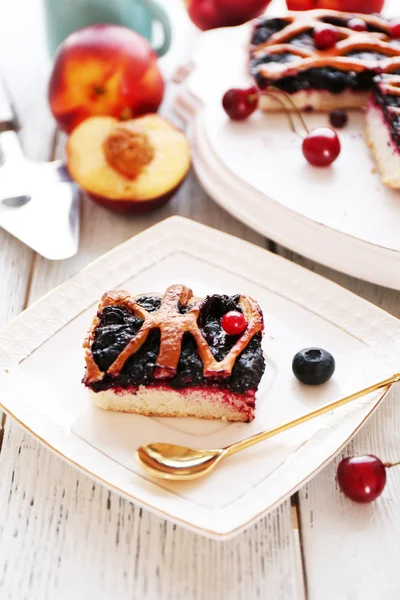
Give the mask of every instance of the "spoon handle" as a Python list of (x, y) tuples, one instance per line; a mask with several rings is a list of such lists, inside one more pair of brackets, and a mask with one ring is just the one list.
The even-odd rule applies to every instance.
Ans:
[(325, 405), (296, 419), (283, 424), (279, 426), (260, 433), (231, 445), (224, 449), (225, 456), (227, 456), (254, 445), (260, 442), (273, 437), (281, 433), (297, 426), (328, 412), (329, 412), (350, 402), (384, 387), (389, 387), (394, 383), (400, 381), (400, 371), (388, 378), (340, 399)]

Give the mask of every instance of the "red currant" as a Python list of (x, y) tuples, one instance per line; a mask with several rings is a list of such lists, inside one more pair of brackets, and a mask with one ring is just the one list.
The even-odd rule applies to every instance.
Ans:
[(225, 332), (229, 335), (240, 335), (247, 328), (248, 324), (243, 314), (238, 311), (230, 311), (222, 317), (221, 325)]
[(321, 127), (310, 131), (303, 141), (302, 148), (303, 153), (306, 159), (311, 165), (321, 167), (328, 166), (334, 162), (340, 153), (341, 147), (339, 138), (337, 134), (333, 129), (326, 127)]
[(222, 100), (222, 104), (225, 111), (232, 120), (243, 120), (248, 118), (258, 107), (258, 89), (254, 86), (247, 89), (232, 88), (225, 93)]
[(368, 30), (366, 22), (362, 19), (360, 18), (354, 17), (347, 22), (347, 27), (353, 30), (354, 31), (363, 32)]
[(400, 21), (396, 21), (392, 23), (391, 30), (391, 36), (394, 38), (400, 38)]
[(366, 456), (350, 457), (345, 458), (338, 464), (337, 475), (338, 484), (342, 492), (350, 499), (359, 503), (368, 503), (377, 499), (381, 494), (385, 487), (386, 481), (386, 471), (385, 466), (380, 459), (372, 455), (364, 455)]
[(314, 29), (313, 37), (315, 45), (318, 49), (322, 50), (332, 48), (337, 42), (339, 38), (337, 30), (332, 26), (328, 24), (320, 24), (322, 25), (317, 25)]

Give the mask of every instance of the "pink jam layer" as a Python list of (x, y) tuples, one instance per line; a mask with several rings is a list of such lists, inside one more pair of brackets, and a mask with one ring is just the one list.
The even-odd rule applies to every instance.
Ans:
[[(155, 385), (144, 386), (148, 389), (152, 389), (156, 391), (174, 391), (184, 396), (189, 395), (197, 390), (205, 394), (209, 397), (214, 395), (218, 396), (218, 401), (232, 407), (238, 412), (249, 413), (249, 409), (255, 409), (255, 390), (249, 390), (243, 394), (235, 393), (225, 389), (215, 389), (204, 386), (196, 386), (177, 389), (164, 384), (153, 384)], [(135, 394), (141, 386), (131, 386), (133, 387), (124, 388), (120, 387), (110, 388), (106, 391), (111, 391), (116, 395), (123, 395), (127, 393)]]

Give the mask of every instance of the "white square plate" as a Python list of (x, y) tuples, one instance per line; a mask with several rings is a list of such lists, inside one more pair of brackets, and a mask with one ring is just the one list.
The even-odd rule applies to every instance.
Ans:
[[(201, 447), (223, 446), (300, 415), (393, 372), (399, 354), (400, 322), (382, 311), (334, 284), (298, 266), (255, 246), (182, 218), (173, 217), (138, 235), (96, 261), (20, 315), (0, 333), (0, 399), (2, 407), (48, 447), (81, 470), (127, 498), (154, 512), (202, 534), (218, 539), (225, 538), (237, 533), (288, 497), (330, 459), (355, 432), (385, 395), (381, 391), (232, 457), (206, 479), (188, 483), (164, 482), (150, 478), (135, 462), (134, 451), (142, 443), (164, 441)], [(256, 419), (250, 424), (190, 419), (165, 419), (105, 412), (90, 405), (87, 391), (81, 383), (84, 369), (82, 342), (100, 297), (106, 290), (123, 288), (135, 293), (164, 290), (168, 284), (183, 282), (199, 296), (209, 293), (243, 293), (255, 297), (263, 308), (266, 324), (264, 346), (267, 368), (259, 390)], [(337, 364), (336, 374), (328, 384), (312, 389), (300, 385), (291, 374), (291, 360), (296, 351), (310, 345), (325, 347), (334, 354)]]

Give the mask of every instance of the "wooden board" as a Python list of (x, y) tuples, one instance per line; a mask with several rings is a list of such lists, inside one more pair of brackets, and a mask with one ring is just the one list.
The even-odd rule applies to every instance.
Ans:
[[(299, 600), (303, 598), (302, 569), (297, 530), (292, 528), (290, 505), (285, 504), (246, 533), (225, 544), (210, 542), (166, 523), (109, 493), (50, 454), (13, 423), (8, 422), (0, 460), (0, 597), (9, 600), (65, 600), (76, 598), (162, 600), (249, 600), (255, 598), (274, 600)], [(400, 587), (397, 565), (399, 528), (397, 491), (400, 486), (400, 469), (390, 471), (388, 487), (380, 501), (372, 507), (354, 506), (343, 500), (335, 488), (334, 466), (329, 466), (300, 493), (301, 535), (304, 546), (304, 562), (310, 600), (397, 598)], [(204, 193), (192, 174), (170, 205), (150, 217), (127, 219), (113, 215), (87, 201), (83, 203), (81, 251), (75, 258), (61, 263), (52, 263), (33, 255), (31, 251), (0, 230), (0, 321), (6, 322), (32, 301), (74, 273), (92, 259), (156, 220), (171, 214), (182, 214), (262, 245), (265, 241), (219, 209)], [(15, 99), (23, 126), (23, 140), (28, 156), (47, 160), (51, 153), (53, 125), (46, 106), (45, 85), (48, 67), (43, 41), (42, 3), (38, 0), (22, 0), (1, 9), (1, 16), (7, 9), (7, 18), (0, 19), (0, 65)], [(397, 393), (392, 395), (353, 443), (356, 452), (377, 452), (384, 460), (398, 459), (400, 455)], [(326, 275), (399, 317), (399, 294), (339, 275), (307, 261), (306, 266)], [(29, 62), (26, 55), (26, 44), (21, 44), (21, 38), (29, 41)], [(180, 0), (169, 0), (179, 11)], [(303, 260), (291, 254), (290, 259), (303, 264)]]
[[(300, 526), (307, 580), (309, 600), (334, 600), (347, 598), (354, 600), (384, 598), (388, 600), (398, 600), (400, 587), (400, 573), (397, 567), (400, 556), (397, 540), (400, 534), (400, 467), (390, 469), (387, 474), (387, 485), (382, 496), (374, 504), (362, 506), (349, 501), (339, 491), (336, 480), (336, 468), (342, 457), (350, 455), (373, 454), (379, 457), (385, 462), (395, 462), (400, 460), (400, 389), (394, 386), (384, 402), (360, 433), (335, 460), (299, 492)], [(386, 310), (395, 316), (400, 317), (400, 292), (368, 284), (315, 264), (280, 247), (276, 250), (282, 255), (340, 284)]]
[[(38, 598), (68, 589), (79, 597), (94, 587), (98, 598), (109, 598), (111, 593), (118, 591), (117, 598), (131, 598), (133, 593), (142, 598), (180, 598), (184, 592), (186, 598), (221, 598), (221, 589), (232, 589), (232, 571), (236, 571), (234, 598), (252, 597), (268, 582), (268, 587), (276, 590), (276, 598), (302, 598), (301, 574), (298, 570), (298, 546), (292, 530), (290, 506), (287, 502), (257, 526), (230, 543), (229, 549), (214, 543), (206, 542), (194, 535), (166, 524), (109, 493), (53, 456), (11, 422), (7, 422), (5, 440), (0, 458), (0, 469), (3, 474), (0, 492), (0, 511), (7, 515), (3, 522), (0, 564), (11, 555), (20, 563), (21, 540), (15, 531), (23, 533), (26, 553), (19, 581), (22, 590), (29, 590)], [(158, 219), (156, 214), (135, 221), (113, 215), (86, 200), (84, 204), (81, 253), (71, 261), (51, 263), (38, 257), (34, 265), (28, 304), (73, 273), (84, 263)], [(198, 214), (203, 214), (207, 223), (218, 223), (232, 233), (256, 238), (233, 220), (225, 221), (222, 213), (203, 193), (191, 176), (175, 201), (175, 212), (183, 203), (185, 215), (192, 212), (184, 205), (189, 192)], [(11, 598), (20, 598), (15, 590), (14, 563), (8, 567), (3, 579), (4, 592)], [(46, 566), (37, 573), (39, 555)], [(72, 590), (70, 579), (71, 572), (76, 573)], [(194, 559), (186, 563), (185, 557), (191, 555)]]
[[(0, 595), (8, 600), (84, 597), (108, 600), (112, 595), (121, 600), (135, 597), (143, 599), (239, 599), (261, 597), (267, 587), (277, 599), (303, 598), (298, 538), (292, 527), (291, 507), (287, 502), (249, 531), (225, 545), (207, 541), (158, 519), (110, 493), (53, 456), (11, 421), (7, 421), (0, 459), (0, 510), (3, 515), (0, 531)], [(264, 240), (218, 208), (205, 194), (192, 174), (171, 203), (159, 211), (148, 216), (129, 218), (112, 214), (87, 200), (83, 202), (80, 253), (71, 260), (60, 262), (46, 261), (0, 230), (0, 317), (3, 323), (50, 289), (63, 281), (96, 257), (150, 225), (172, 214), (187, 216), (262, 245)], [(54, 126), (46, 105), (45, 88), (48, 66), (43, 42), (42, 9), (40, 0), (23, 0), (25, 11), (19, 5), (12, 16), (20, 31), (31, 31), (34, 23), (38, 24), (38, 35), (30, 57), (35, 66), (26, 82), (28, 67), (18, 46), (17, 31), (0, 25), (0, 57), (19, 56), (12, 71), (10, 60), (5, 61), (3, 72), (16, 104), (22, 125), (24, 148), (31, 158), (46, 160), (62, 156), (65, 139), (61, 136), (52, 154)], [(29, 96), (26, 88), (31, 83)]]

